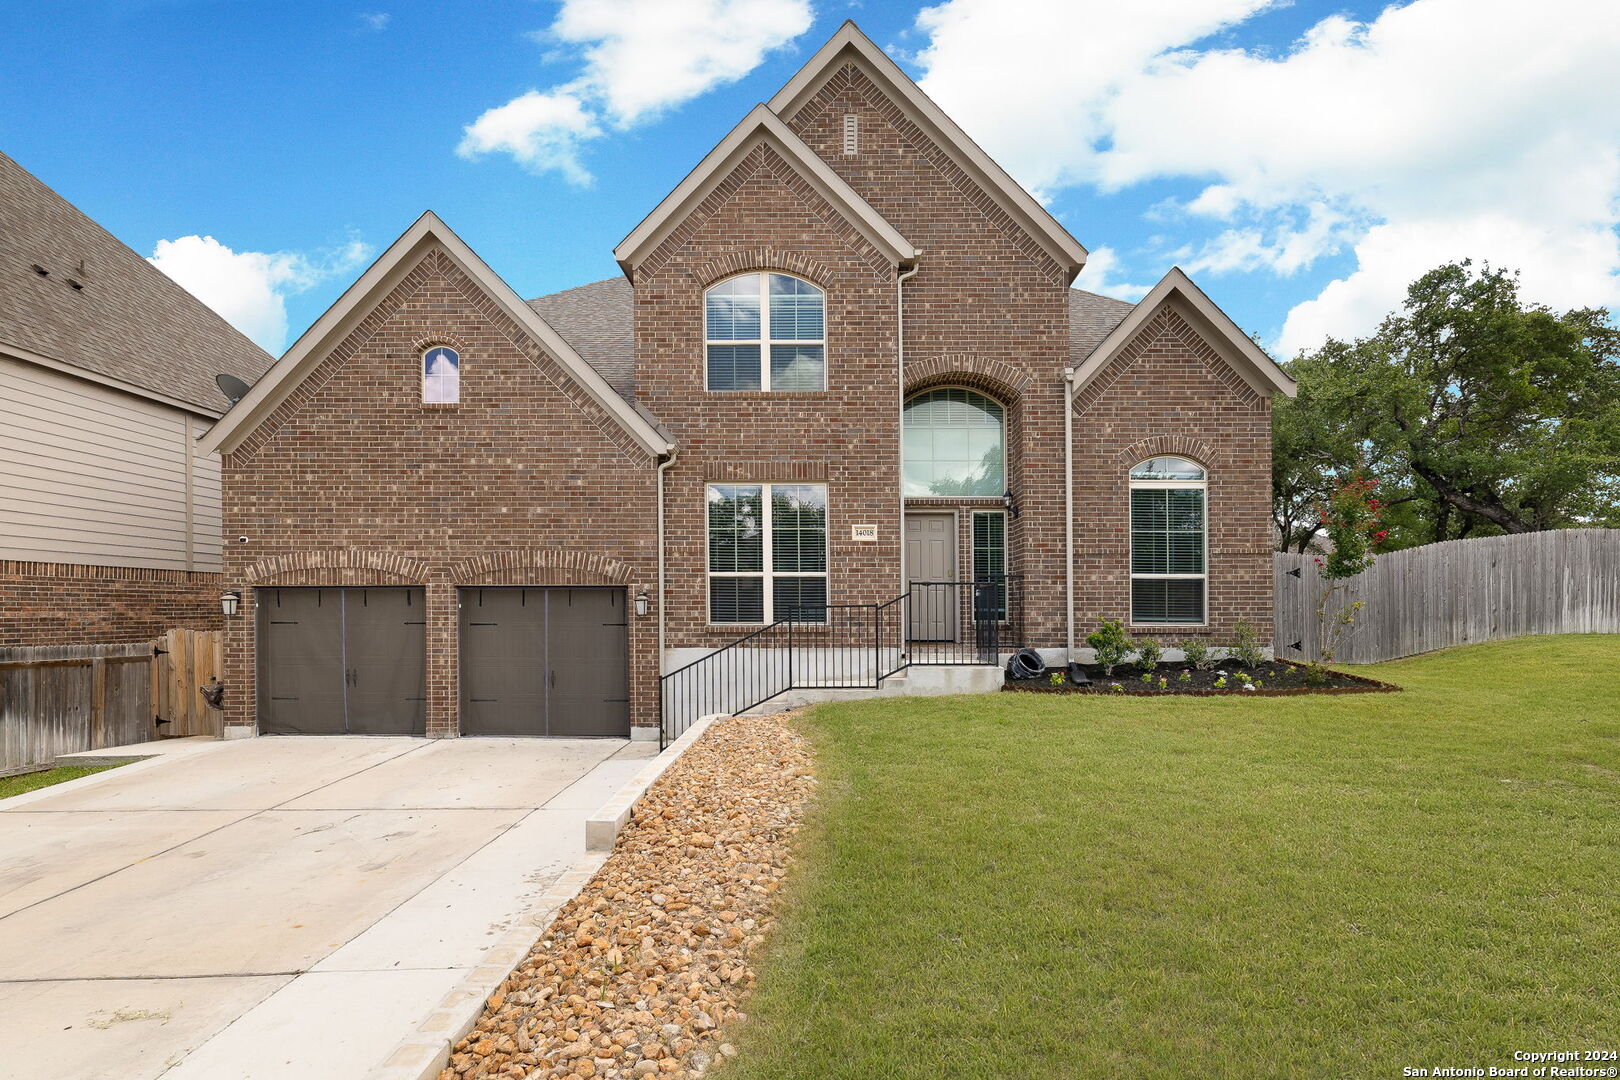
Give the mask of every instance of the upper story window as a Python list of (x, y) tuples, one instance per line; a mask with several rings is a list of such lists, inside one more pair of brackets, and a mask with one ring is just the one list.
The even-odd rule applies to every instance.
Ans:
[(705, 295), (706, 385), (710, 391), (819, 391), (825, 389), (825, 304), (823, 291), (806, 281), (780, 273), (753, 273), (731, 278), (710, 288)]
[(1206, 621), (1207, 587), (1206, 548), (1206, 473), (1197, 463), (1178, 457), (1159, 457), (1140, 463), (1130, 471), (1131, 588), (1131, 622), (1142, 624), (1201, 624)]
[(433, 346), (422, 353), (422, 399), (423, 403), (446, 404), (459, 402), (460, 357), (457, 351), (445, 346)]
[(916, 394), (904, 406), (904, 494), (911, 497), (1000, 496), (1006, 489), (1005, 440), (1005, 411), (1000, 404), (978, 392), (959, 387), (941, 387)]

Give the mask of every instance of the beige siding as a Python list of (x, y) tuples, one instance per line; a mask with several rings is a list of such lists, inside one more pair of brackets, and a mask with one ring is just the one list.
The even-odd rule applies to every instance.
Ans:
[(10, 559), (187, 570), (219, 570), (219, 461), (188, 448), (188, 440), (202, 433), (208, 421), (172, 407), (0, 355), (0, 559)]

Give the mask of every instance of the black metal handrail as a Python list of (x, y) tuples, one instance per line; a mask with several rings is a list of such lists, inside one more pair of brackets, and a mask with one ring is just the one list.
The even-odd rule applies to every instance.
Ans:
[(1004, 575), (967, 581), (915, 581), (905, 594), (872, 604), (821, 604), (797, 608), (788, 617), (756, 629), (660, 677), (660, 746), (667, 746), (701, 716), (715, 714), (737, 715), (792, 690), (818, 688), (875, 688), (909, 666), (998, 664), (1001, 651), (1022, 643), (1022, 575)]

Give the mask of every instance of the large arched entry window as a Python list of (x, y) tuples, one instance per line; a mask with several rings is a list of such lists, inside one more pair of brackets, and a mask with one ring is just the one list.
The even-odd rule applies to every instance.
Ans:
[(1005, 409), (986, 395), (961, 387), (939, 387), (916, 394), (904, 406), (904, 494), (909, 497), (952, 497), (1001, 496), (1006, 489)]

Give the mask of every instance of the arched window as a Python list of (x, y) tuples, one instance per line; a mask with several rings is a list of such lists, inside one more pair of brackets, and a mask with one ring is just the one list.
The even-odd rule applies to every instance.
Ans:
[(825, 389), (825, 304), (823, 291), (807, 281), (779, 273), (752, 273), (730, 278), (710, 288), (705, 294), (706, 387), (712, 391), (817, 391)]
[(1201, 466), (1185, 458), (1166, 456), (1143, 461), (1130, 471), (1131, 586), (1131, 622), (1141, 624), (1203, 624), (1206, 620), (1207, 575), (1206, 568), (1206, 473)]
[(1001, 496), (1006, 489), (1005, 444), (1005, 414), (1002, 405), (978, 392), (960, 387), (941, 387), (922, 392), (908, 399), (904, 408), (904, 493), (908, 496)]
[(440, 345), (431, 347), (422, 353), (422, 399), (424, 403), (446, 404), (459, 402), (459, 381), (460, 357), (455, 349)]

